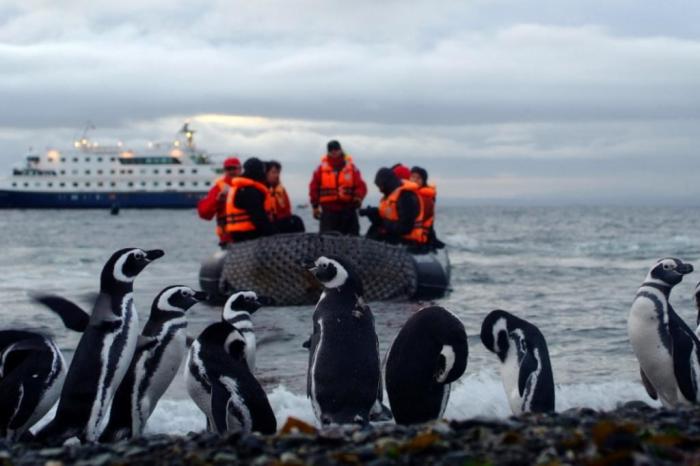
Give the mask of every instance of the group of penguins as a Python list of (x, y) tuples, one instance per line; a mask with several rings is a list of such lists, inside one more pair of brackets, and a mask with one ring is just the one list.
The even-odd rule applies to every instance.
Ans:
[[(266, 394), (255, 376), (256, 340), (251, 315), (269, 301), (252, 291), (237, 292), (226, 301), (219, 321), (206, 327), (194, 341), (187, 336), (186, 310), (207, 298), (206, 294), (181, 285), (164, 288), (154, 299), (148, 321), (141, 332), (133, 299), (133, 281), (146, 266), (164, 255), (163, 251), (128, 248), (115, 252), (102, 269), (100, 289), (91, 314), (65, 298), (54, 295), (32, 295), (35, 300), (56, 313), (68, 329), (82, 333), (69, 369), (51, 337), (24, 330), (0, 330), (0, 437), (10, 441), (34, 440), (46, 443), (116, 441), (141, 435), (149, 417), (185, 359), (186, 390), (207, 419), (207, 430), (221, 434), (233, 432), (272, 434), (278, 429), (276, 419)], [(303, 265), (324, 287), (314, 312), (311, 337), (302, 345), (308, 349), (307, 394), (320, 425), (365, 423), (393, 419), (400, 424), (415, 424), (441, 418), (446, 410), (451, 385), (465, 373), (468, 357), (467, 335), (463, 323), (452, 313), (440, 306), (426, 306), (410, 316), (393, 341), (382, 365), (372, 311), (363, 299), (363, 286), (351, 265), (341, 257), (322, 256)], [(653, 265), (634, 299), (628, 321), (629, 337), (641, 367), (642, 380), (650, 396), (668, 408), (700, 401), (700, 340), (674, 311), (669, 302), (670, 291), (694, 267), (675, 258), (665, 258)], [(513, 414), (555, 411), (555, 391), (546, 339), (536, 326), (507, 312), (499, 309), (488, 314), (481, 325), (481, 342), (499, 358), (504, 388)], [(30, 430), (59, 400), (54, 418), (34, 434)], [(385, 387), (391, 409), (383, 404)]]

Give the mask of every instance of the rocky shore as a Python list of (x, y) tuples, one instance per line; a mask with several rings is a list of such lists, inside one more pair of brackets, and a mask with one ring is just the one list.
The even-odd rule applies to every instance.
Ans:
[(37, 465), (56, 466), (67, 464), (99, 466), (114, 465), (198, 465), (221, 464), (286, 465), (366, 464), (373, 465), (410, 464), (467, 465), (578, 464), (607, 465), (634, 464), (700, 464), (700, 408), (675, 411), (653, 409), (641, 403), (630, 403), (611, 412), (597, 412), (587, 409), (570, 410), (562, 413), (545, 415), (529, 415), (503, 420), (479, 419), (436, 423), (407, 427), (390, 424), (367, 427), (337, 427), (320, 431), (292, 418), (277, 435), (268, 437), (256, 435), (220, 437), (205, 433), (194, 433), (184, 436), (155, 435), (113, 444), (74, 445), (57, 448), (49, 448), (29, 443), (10, 445), (0, 443), (0, 465)]

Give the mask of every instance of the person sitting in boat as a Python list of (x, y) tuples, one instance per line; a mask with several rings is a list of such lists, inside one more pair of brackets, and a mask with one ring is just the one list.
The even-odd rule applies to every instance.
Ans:
[(235, 243), (275, 234), (277, 230), (271, 220), (273, 209), (273, 202), (266, 184), (265, 166), (263, 162), (256, 158), (249, 158), (243, 165), (243, 174), (233, 179), (226, 200), (226, 209), (225, 230), (230, 238), (230, 242)]
[(409, 180), (411, 175), (411, 173), (410, 169), (406, 166), (400, 163), (397, 163), (391, 167), (391, 169), (396, 175), (400, 180)]
[(423, 200), (418, 193), (418, 187), (415, 183), (399, 179), (392, 169), (383, 167), (376, 173), (375, 182), (383, 196), (378, 208), (371, 207), (361, 210), (360, 214), (368, 217), (372, 224), (367, 233), (367, 237), (395, 244), (404, 244), (421, 249), (427, 247), (428, 237), (427, 233), (423, 226), (424, 212)]
[(437, 239), (434, 228), (436, 196), (436, 188), (434, 184), (428, 184), (428, 171), (421, 167), (415, 166), (410, 169), (410, 181), (418, 185), (419, 188), (418, 193), (422, 198), (424, 205), (424, 227), (428, 234), (428, 243), (437, 248), (442, 248), (445, 246), (443, 242)]
[(292, 214), (290, 201), (286, 190), (280, 181), (281, 165), (278, 161), (272, 160), (265, 163), (266, 171), (266, 180), (272, 200), (273, 204), (272, 220), (276, 227), (279, 233), (284, 233), (305, 232), (304, 224), (302, 219), (296, 215)]
[(223, 175), (216, 180), (205, 198), (200, 200), (197, 205), (198, 215), (205, 220), (211, 220), (216, 216), (216, 232), (221, 246), (231, 241), (225, 230), (226, 198), (233, 179), (241, 174), (241, 163), (237, 157), (228, 157), (223, 164)]
[(313, 215), (315, 219), (320, 220), (319, 232), (335, 231), (348, 235), (359, 235), (359, 221), (357, 213), (367, 193), (367, 188), (360, 172), (349, 155), (345, 154), (339, 142), (333, 139), (327, 145), (327, 153), (314, 173), (309, 186), (310, 203), (313, 208)]

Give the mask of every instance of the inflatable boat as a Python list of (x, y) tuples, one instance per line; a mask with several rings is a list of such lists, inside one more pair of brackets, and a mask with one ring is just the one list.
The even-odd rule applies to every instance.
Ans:
[(221, 302), (232, 293), (242, 290), (252, 290), (273, 300), (276, 305), (310, 305), (316, 303), (322, 291), (320, 284), (302, 265), (306, 260), (315, 259), (322, 255), (333, 255), (343, 257), (351, 263), (360, 275), (365, 291), (365, 299), (370, 301), (411, 299), (416, 300), (428, 300), (444, 296), (449, 291), (450, 275), (449, 259), (445, 249), (418, 254), (401, 245), (392, 245), (360, 237), (307, 233), (292, 233), (272, 236), (230, 245), (226, 249), (218, 251), (202, 263), (200, 271), (200, 283), (203, 290), (209, 293), (213, 302)]

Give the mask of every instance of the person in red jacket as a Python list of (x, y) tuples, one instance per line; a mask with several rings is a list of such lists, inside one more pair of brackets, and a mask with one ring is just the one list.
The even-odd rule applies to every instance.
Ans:
[(360, 172), (349, 155), (345, 154), (339, 142), (332, 139), (327, 145), (327, 154), (322, 158), (321, 163), (314, 173), (309, 186), (309, 195), (314, 217), (320, 220), (319, 232), (335, 231), (348, 235), (359, 235), (359, 222), (357, 211), (367, 193), (367, 188)]
[(305, 227), (302, 219), (296, 215), (292, 214), (290, 200), (286, 190), (280, 181), (280, 177), (282, 166), (278, 161), (272, 160), (265, 163), (266, 177), (266, 183), (269, 190), (273, 205), (272, 220), (277, 229), (281, 233), (305, 232)]
[(224, 162), (223, 166), (224, 174), (215, 181), (207, 196), (199, 201), (197, 207), (200, 218), (207, 220), (211, 220), (216, 216), (216, 233), (219, 238), (219, 242), (222, 247), (230, 241), (230, 235), (225, 231), (226, 199), (233, 178), (241, 175), (241, 165), (240, 160), (236, 157), (229, 157)]

